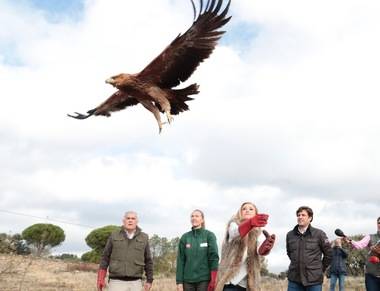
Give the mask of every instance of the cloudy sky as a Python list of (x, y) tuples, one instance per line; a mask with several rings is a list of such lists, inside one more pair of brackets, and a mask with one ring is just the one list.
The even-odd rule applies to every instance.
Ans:
[(207, 225), (221, 241), (226, 222), (244, 201), (253, 201), (261, 211), (270, 215), (268, 230), (278, 235), (277, 245), (268, 259), (270, 271), (284, 271), (289, 263), (285, 251), (285, 235), (296, 223), (295, 210), (302, 205), (310, 205), (315, 211), (314, 226), (324, 229), (330, 238), (334, 239), (334, 228), (339, 227), (349, 234), (370, 233), (376, 230), (375, 220), (380, 214), (380, 137), (379, 96), (380, 40), (379, 1), (329, 0), (312, 1), (298, 0), (233, 0), (230, 13), (233, 17), (226, 28), (227, 32), (212, 55), (183, 86), (197, 81), (201, 91), (190, 104), (191, 110), (175, 117), (174, 123), (165, 126), (160, 136), (152, 114), (140, 105), (115, 114), (110, 118), (97, 117), (81, 121), (67, 118), (66, 113), (83, 112), (96, 106), (115, 91), (103, 81), (120, 72), (137, 73), (159, 53), (172, 39), (191, 25), (193, 14), (190, 1), (164, 0), (89, 0), (85, 1), (3, 0), (0, 4), (0, 93), (2, 108), (0, 119), (0, 232), (17, 233), (34, 223), (47, 222), (57, 224), (65, 230), (67, 240), (54, 251), (79, 254), (89, 250), (83, 239), (93, 228), (120, 223), (123, 212), (132, 209), (140, 213), (140, 225), (146, 232), (170, 238), (180, 235), (190, 228), (189, 215), (194, 208), (204, 209)]

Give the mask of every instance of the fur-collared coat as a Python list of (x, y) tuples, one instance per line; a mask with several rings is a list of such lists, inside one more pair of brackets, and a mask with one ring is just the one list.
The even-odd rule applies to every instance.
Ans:
[[(260, 258), (257, 252), (258, 238), (261, 232), (261, 228), (253, 228), (243, 239), (239, 235), (230, 241), (229, 240), (229, 230), (231, 223), (235, 223), (239, 225), (239, 223), (232, 218), (228, 223), (225, 237), (222, 246), (221, 261), (219, 265), (217, 280), (217, 285), (214, 291), (223, 291), (224, 285), (229, 283), (239, 271), (241, 264), (246, 262), (247, 266), (247, 291), (259, 291), (260, 289), (259, 285), (260, 277)], [(246, 249), (247, 249), (247, 257), (246, 261), (242, 262), (243, 256)]]

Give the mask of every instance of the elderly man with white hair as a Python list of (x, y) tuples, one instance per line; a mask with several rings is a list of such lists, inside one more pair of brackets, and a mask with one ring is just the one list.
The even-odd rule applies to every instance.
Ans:
[(153, 262), (149, 246), (149, 237), (137, 226), (138, 222), (138, 217), (136, 212), (132, 211), (127, 211), (123, 218), (123, 224), (121, 228), (111, 233), (109, 237), (102, 255), (98, 272), (97, 285), (98, 291), (102, 291), (105, 286), (105, 279), (108, 268), (109, 272), (109, 291), (142, 291), (142, 279), (143, 271), (145, 271), (146, 279), (144, 286), (144, 291), (150, 291), (153, 280)]

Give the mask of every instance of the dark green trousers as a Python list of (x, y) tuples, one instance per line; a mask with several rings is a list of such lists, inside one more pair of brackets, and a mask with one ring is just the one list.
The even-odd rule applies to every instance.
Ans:
[(203, 281), (205, 282), (189, 283), (184, 282), (183, 284), (183, 287), (184, 291), (207, 291), (208, 287), (209, 281)]

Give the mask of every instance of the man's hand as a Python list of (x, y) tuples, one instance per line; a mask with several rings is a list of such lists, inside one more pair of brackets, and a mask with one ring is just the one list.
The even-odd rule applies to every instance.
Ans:
[(344, 241), (349, 244), (351, 244), (352, 240), (353, 239), (351, 239), (346, 236), (344, 238), (343, 236), (343, 241)]
[(265, 214), (258, 214), (251, 218), (251, 226), (254, 227), (264, 227), (267, 223), (267, 222), (269, 215)]
[(276, 238), (275, 234), (270, 235), (266, 230), (263, 230), (263, 234), (264, 234), (266, 238), (264, 242), (260, 246), (258, 251), (259, 255), (264, 256), (268, 255), (273, 247), (275, 242), (275, 238)]
[(145, 284), (144, 282), (144, 291), (149, 291), (152, 287), (152, 283), (150, 283), (146, 282)]
[(183, 284), (177, 284), (177, 291), (183, 291)]

